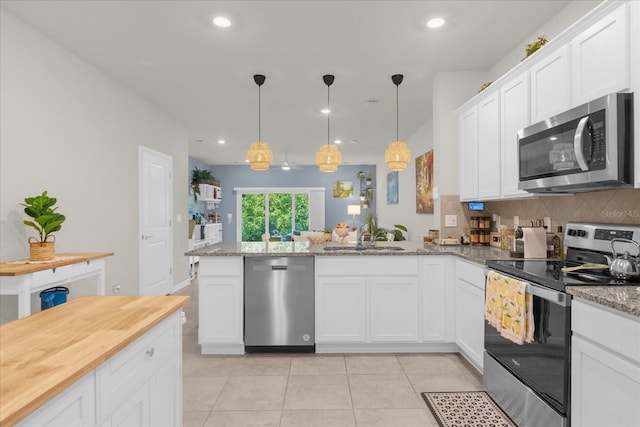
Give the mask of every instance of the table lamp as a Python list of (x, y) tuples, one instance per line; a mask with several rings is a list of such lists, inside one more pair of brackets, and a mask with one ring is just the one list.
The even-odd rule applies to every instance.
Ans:
[(356, 215), (360, 215), (361, 211), (360, 209), (360, 205), (348, 205), (348, 214), (353, 216), (353, 230), (357, 229), (356, 228), (355, 223), (355, 217)]

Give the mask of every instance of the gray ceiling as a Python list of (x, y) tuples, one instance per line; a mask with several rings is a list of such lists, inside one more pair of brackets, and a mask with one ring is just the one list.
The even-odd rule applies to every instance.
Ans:
[[(243, 164), (248, 146), (258, 139), (258, 88), (251, 77), (258, 72), (267, 76), (262, 90), (262, 140), (272, 147), (275, 165), (282, 162), (286, 153), (292, 163), (313, 164), (318, 146), (327, 142), (327, 118), (318, 111), (326, 105), (327, 91), (322, 74), (335, 74), (335, 82), (331, 87), (331, 140), (341, 138), (344, 164), (380, 164), (387, 144), (396, 138), (396, 90), (389, 76), (398, 73), (406, 75), (399, 89), (399, 136), (402, 141), (432, 116), (432, 80), (439, 71), (487, 70), (570, 2), (562, 0), (478, 1), (148, 1), (65, 1), (1, 1), (1, 6), (169, 114), (189, 131), (189, 154), (212, 164)], [(209, 19), (216, 14), (226, 14), (234, 23), (230, 29), (215, 28)], [(444, 17), (448, 23), (439, 30), (426, 30), (424, 22), (435, 15)], [(219, 146), (217, 139), (228, 141)]]

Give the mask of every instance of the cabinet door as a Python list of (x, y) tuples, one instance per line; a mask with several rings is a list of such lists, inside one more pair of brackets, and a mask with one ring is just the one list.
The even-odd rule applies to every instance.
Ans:
[(369, 278), (370, 294), (370, 341), (375, 342), (417, 342), (419, 338), (419, 313), (420, 307), (418, 278), (414, 276), (373, 276)]
[(529, 115), (529, 78), (528, 73), (524, 72), (505, 84), (501, 89), (501, 125), (502, 129), (501, 138), (501, 193), (503, 198), (531, 197), (528, 192), (518, 189), (519, 177), (519, 164), (517, 132), (530, 124)]
[(640, 366), (591, 341), (574, 334), (572, 338), (571, 396), (572, 426), (639, 426), (640, 420)]
[(95, 425), (95, 386), (94, 373), (92, 371), (80, 380), (58, 395), (17, 424), (17, 426), (22, 426), (26, 427), (35, 426), (86, 427)]
[(365, 302), (366, 282), (365, 278), (360, 276), (344, 277), (327, 277), (317, 276), (316, 281), (316, 342), (365, 342), (365, 323), (366, 319)]
[(472, 201), (478, 199), (478, 114), (477, 105), (460, 114), (459, 125), (459, 138), (460, 142), (459, 146), (460, 152), (460, 197), (461, 201)]
[(501, 134), (500, 129), (500, 93), (496, 92), (480, 102), (478, 106), (478, 154), (477, 158), (478, 166), (478, 198), (482, 200), (496, 199), (500, 197), (500, 147), (501, 143), (500, 138)]
[(629, 88), (630, 58), (630, 49), (628, 4), (624, 3), (614, 11), (597, 22), (578, 36), (571, 42), (572, 94), (573, 106), (579, 105), (604, 95)]
[[(564, 45), (553, 51), (547, 54), (539, 61), (532, 65), (530, 69), (531, 87), (531, 122), (536, 123), (569, 109), (571, 104), (570, 91), (571, 84), (570, 77), (570, 72), (569, 49), (568, 45)], [(541, 55), (542, 51), (535, 54)]]
[(455, 310), (453, 282), (454, 261), (452, 257), (427, 256), (421, 261), (422, 311), (422, 342), (454, 342), (454, 328), (455, 320), (454, 316)]
[(150, 417), (150, 425), (154, 427), (165, 427), (180, 426), (182, 422), (182, 378), (181, 355), (177, 354), (166, 362), (153, 376), (150, 381), (150, 401), (149, 405)]
[[(243, 343), (243, 291), (242, 276), (209, 276), (201, 275), (199, 279), (199, 336), (199, 343)], [(200, 257), (200, 264), (202, 265), (204, 257)]]
[(465, 357), (473, 364), (481, 370), (483, 363), (484, 339), (484, 273), (482, 267), (457, 259), (456, 268), (456, 342)]
[(145, 383), (140, 389), (130, 395), (124, 404), (113, 413), (109, 424), (111, 427), (150, 426), (149, 413), (149, 383)]

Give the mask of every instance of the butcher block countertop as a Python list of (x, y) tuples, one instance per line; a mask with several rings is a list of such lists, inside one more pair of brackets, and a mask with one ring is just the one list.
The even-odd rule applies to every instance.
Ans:
[(84, 296), (38, 313), (0, 326), (0, 425), (12, 425), (31, 413), (151, 329), (160, 322), (188, 303), (189, 296)]
[(53, 260), (49, 261), (31, 261), (27, 259), (2, 263), (0, 265), (0, 276), (18, 276), (68, 265), (75, 264), (82, 262), (89, 261), (115, 255), (112, 251), (111, 253), (64, 253), (56, 254)]

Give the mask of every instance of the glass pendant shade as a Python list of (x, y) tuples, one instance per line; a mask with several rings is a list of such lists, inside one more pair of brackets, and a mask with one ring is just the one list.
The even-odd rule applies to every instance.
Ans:
[(316, 163), (319, 168), (320, 172), (336, 172), (342, 160), (342, 156), (340, 151), (335, 145), (331, 145), (327, 144), (320, 147), (320, 148), (316, 153)]
[(247, 152), (247, 159), (249, 163), (252, 170), (263, 171), (269, 169), (269, 166), (273, 159), (272, 152), (268, 144), (263, 142), (253, 142)]
[(409, 163), (411, 157), (411, 153), (407, 146), (405, 142), (395, 141), (397, 142), (391, 142), (385, 152), (385, 161), (390, 171), (404, 171)]

